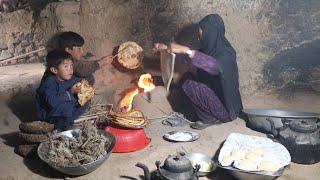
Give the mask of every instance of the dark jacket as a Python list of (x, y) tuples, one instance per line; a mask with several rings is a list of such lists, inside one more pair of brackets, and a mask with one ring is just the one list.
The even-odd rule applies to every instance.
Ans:
[(241, 97), (239, 90), (239, 77), (237, 64), (236, 59), (236, 52), (229, 42), (225, 36), (225, 27), (222, 19), (219, 15), (215, 14), (211, 14), (202, 19), (199, 23), (199, 25), (202, 30), (201, 46), (200, 51), (215, 58), (218, 62), (220, 67), (220, 72), (218, 76), (213, 76), (204, 71), (199, 69), (197, 73), (198, 77), (203, 80), (212, 88), (219, 98), (224, 105), (228, 112), (231, 120), (236, 119), (242, 111), (243, 107)]

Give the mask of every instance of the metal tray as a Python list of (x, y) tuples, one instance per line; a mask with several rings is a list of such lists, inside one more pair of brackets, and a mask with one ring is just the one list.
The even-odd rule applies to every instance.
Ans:
[(285, 118), (318, 118), (319, 116), (319, 114), (318, 113), (308, 112), (303, 112), (287, 110), (275, 109), (244, 109), (243, 112), (249, 115), (258, 116), (278, 117)]
[(280, 169), (274, 173), (268, 173), (264, 171), (255, 171), (251, 172), (245, 171), (238, 169), (234, 168), (230, 166), (225, 167), (220, 165), (218, 161), (219, 160), (214, 160), (216, 166), (226, 171), (230, 174), (236, 178), (240, 180), (270, 180), (275, 179), (283, 174), (285, 167)]
[(286, 110), (274, 109), (244, 109), (243, 111), (247, 116), (247, 121), (249, 126), (255, 130), (260, 131), (266, 133), (271, 133), (276, 134), (275, 130), (282, 128), (284, 125), (284, 121), (289, 121), (297, 119), (318, 119), (320, 115), (316, 113), (308, 112), (303, 112)]

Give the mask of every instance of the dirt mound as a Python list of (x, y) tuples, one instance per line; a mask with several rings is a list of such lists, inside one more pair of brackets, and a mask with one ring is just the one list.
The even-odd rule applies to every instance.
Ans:
[(46, 134), (31, 134), (20, 132), (19, 131), (18, 135), (21, 139), (29, 143), (40, 143), (44, 141), (48, 140), (48, 135)]
[(54, 128), (54, 125), (43, 121), (35, 121), (31, 122), (22, 123), (19, 125), (19, 129), (23, 132), (25, 133), (36, 134), (45, 134), (49, 132), (52, 132)]

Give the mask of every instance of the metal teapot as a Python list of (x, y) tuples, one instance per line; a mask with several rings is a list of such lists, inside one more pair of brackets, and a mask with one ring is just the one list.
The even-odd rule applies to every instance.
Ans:
[[(281, 144), (283, 144), (288, 150), (291, 156), (293, 162), (304, 164), (311, 164), (316, 163), (320, 161), (320, 120), (315, 118), (313, 119), (284, 119), (284, 127), (278, 130), (279, 131), (273, 134), (277, 137)], [(272, 127), (274, 131), (274, 127)]]
[(144, 171), (144, 175), (146, 180), (156, 179), (169, 180), (196, 180), (198, 179), (197, 172), (199, 171), (200, 167), (198, 164), (195, 169), (193, 168), (191, 163), (188, 159), (183, 156), (179, 155), (169, 155), (166, 159), (163, 165), (164, 166), (160, 166), (161, 162), (160, 161), (156, 161), (157, 170), (156, 171), (152, 177), (152, 175), (149, 170), (147, 166), (141, 163), (137, 163), (136, 166), (142, 168)]

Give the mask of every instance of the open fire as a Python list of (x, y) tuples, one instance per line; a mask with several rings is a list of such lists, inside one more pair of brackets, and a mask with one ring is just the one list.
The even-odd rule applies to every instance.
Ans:
[(146, 74), (142, 74), (139, 78), (138, 83), (133, 86), (129, 88), (124, 90), (121, 94), (122, 94), (122, 97), (119, 102), (118, 107), (122, 112), (127, 112), (131, 110), (132, 108), (132, 102), (134, 98), (137, 94), (142, 93), (149, 92), (155, 89), (155, 84), (154, 84), (152, 76), (148, 73)]

